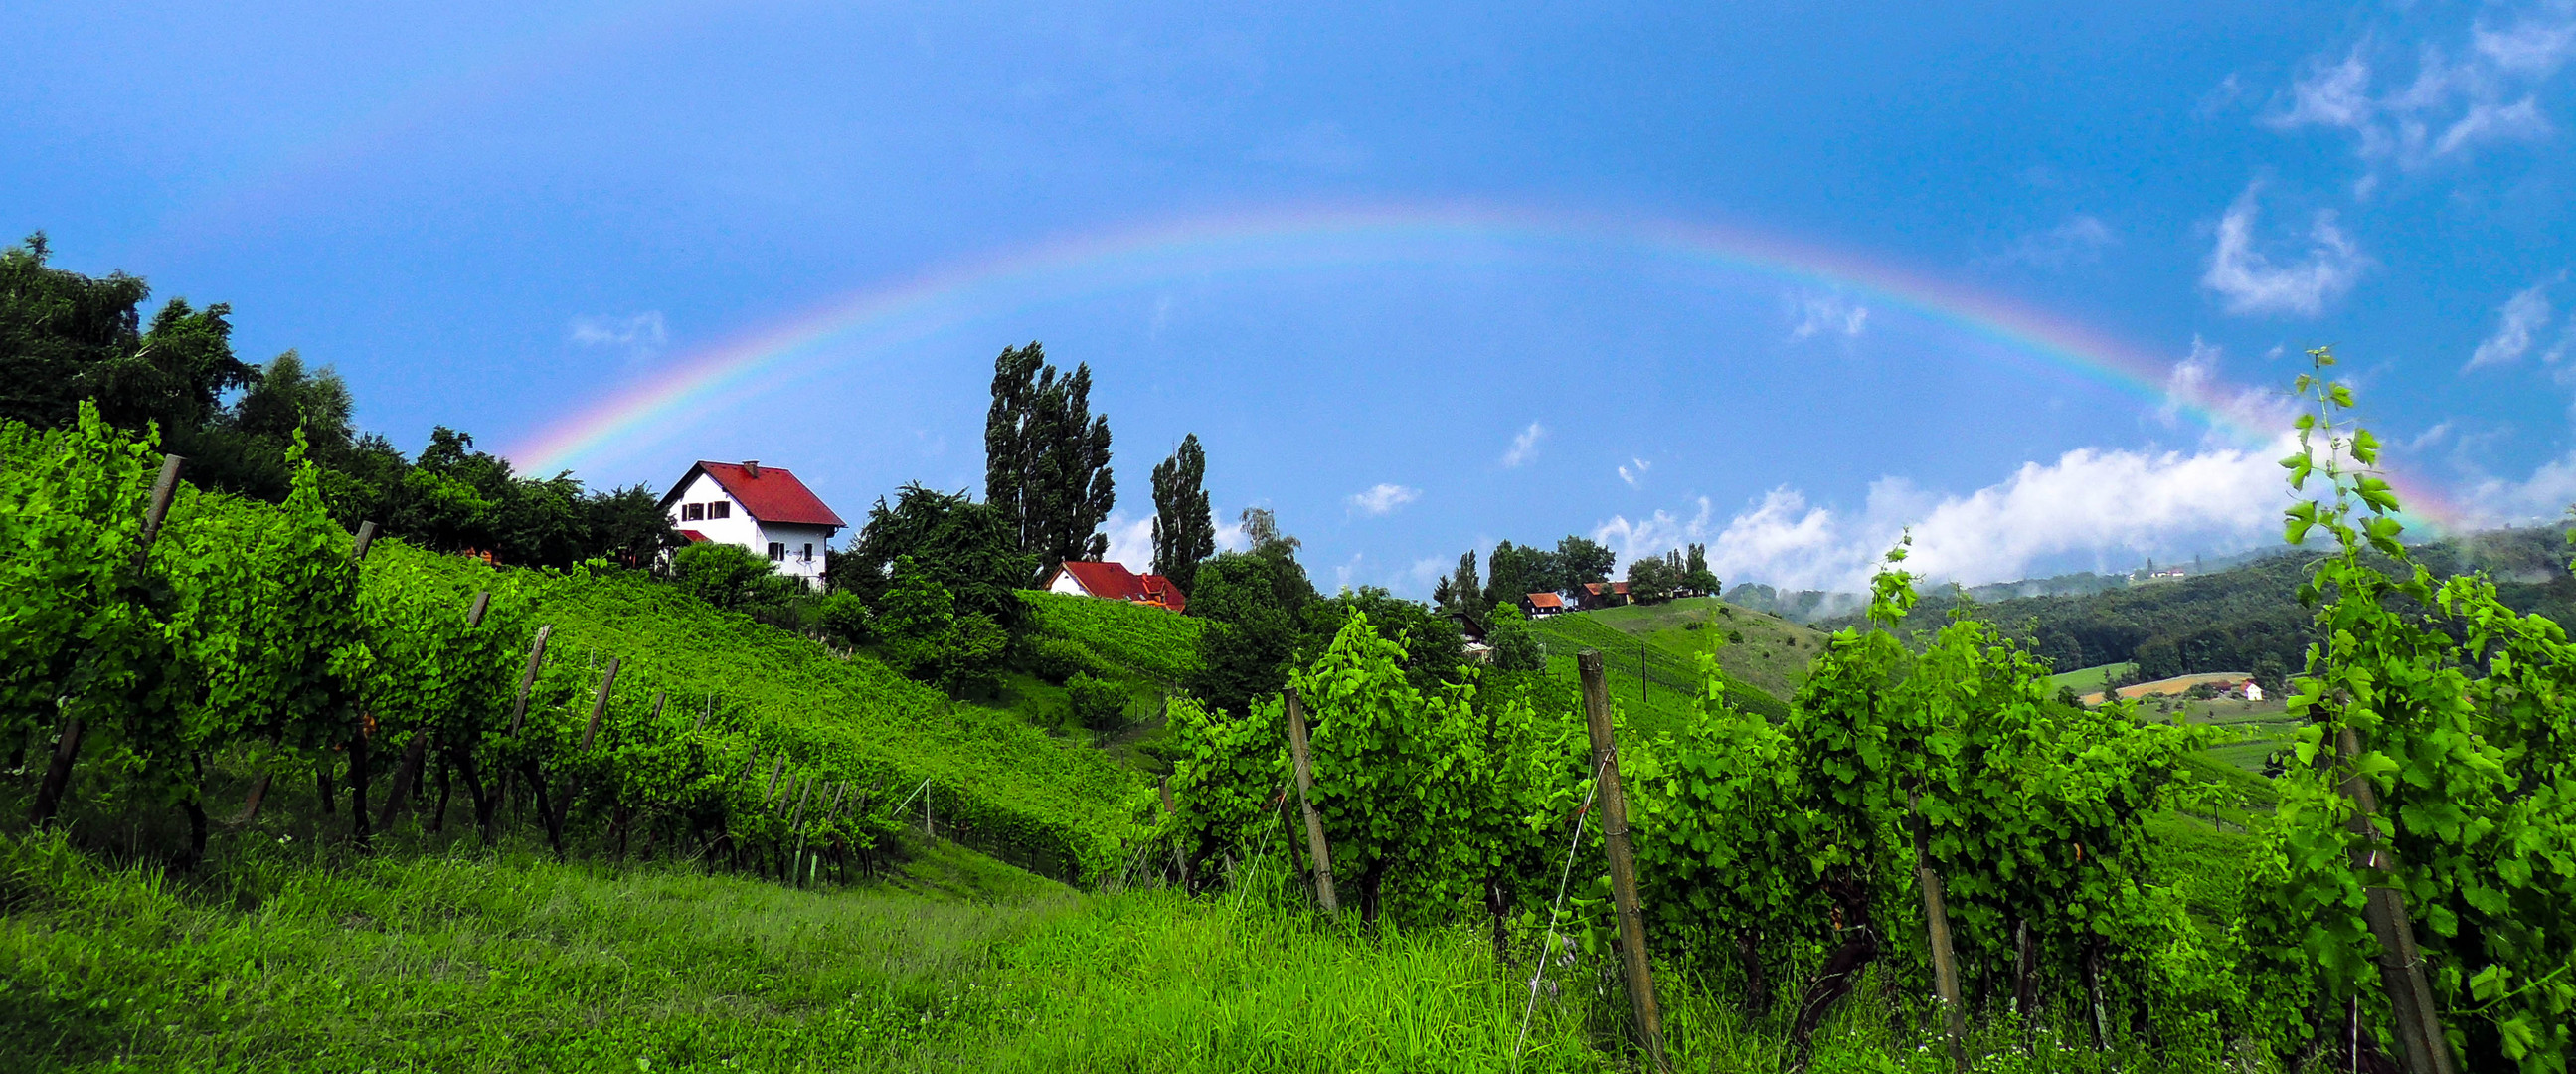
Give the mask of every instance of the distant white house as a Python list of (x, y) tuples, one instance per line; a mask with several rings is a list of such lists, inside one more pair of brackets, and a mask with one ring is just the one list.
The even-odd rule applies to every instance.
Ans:
[(2262, 701), (2264, 696), (2262, 688), (2252, 680), (2247, 680), (2242, 686), (2242, 693), (2245, 700), (2251, 702), (2257, 702)]
[(832, 536), (847, 524), (788, 470), (747, 460), (737, 464), (699, 460), (663, 497), (660, 505), (675, 526), (692, 542), (715, 542), (739, 546), (772, 560), (781, 574), (799, 578), (812, 588), (821, 589), (826, 549)]

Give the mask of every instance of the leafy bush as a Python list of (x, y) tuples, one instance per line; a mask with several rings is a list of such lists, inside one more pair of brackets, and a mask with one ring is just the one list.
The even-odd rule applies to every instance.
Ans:
[(1064, 684), (1068, 695), (1071, 715), (1082, 726), (1095, 731), (1113, 730), (1126, 721), (1127, 692), (1116, 684), (1087, 674), (1074, 674)]

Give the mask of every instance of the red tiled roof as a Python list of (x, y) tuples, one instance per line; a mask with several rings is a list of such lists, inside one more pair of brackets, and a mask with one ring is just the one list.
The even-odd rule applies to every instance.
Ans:
[(710, 539), (701, 532), (693, 529), (683, 529), (679, 531), (682, 536), (693, 543), (707, 543)]
[(1559, 594), (1552, 592), (1526, 594), (1525, 599), (1534, 607), (1546, 608), (1550, 607), (1559, 608), (1564, 607), (1563, 600)]
[(699, 472), (708, 475), (754, 519), (761, 522), (846, 527), (847, 523), (818, 499), (793, 473), (785, 468), (763, 465), (757, 467), (757, 477), (750, 466), (700, 460), (666, 493), (661, 505), (666, 511)]
[(1166, 577), (1156, 574), (1137, 574), (1121, 563), (1092, 561), (1066, 561), (1059, 568), (1071, 576), (1085, 592), (1095, 597), (1158, 605), (1179, 612), (1186, 609), (1186, 596)]

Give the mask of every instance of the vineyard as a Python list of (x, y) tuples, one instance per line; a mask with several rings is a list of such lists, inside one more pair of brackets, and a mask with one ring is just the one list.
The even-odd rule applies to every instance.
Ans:
[[(1900, 543), (1873, 579), (1866, 628), (1765, 644), (1818, 646), (1784, 701), (1726, 672), (1724, 630), (1703, 626), (1689, 651), (1573, 616), (1546, 623), (1554, 672), (1473, 672), (1425, 687), (1364, 612), (1245, 712), (1170, 701), (1171, 775), (1158, 785), (1098, 752), (626, 573), (507, 571), (345, 532), (325, 516), (308, 467), (281, 508), (190, 490), (154, 449), (96, 421), (58, 432), (0, 431), (2, 743), (25, 744), (11, 789), (37, 832), (0, 843), (0, 1001), (0, 1044), (102, 1070), (141, 1056), (219, 1068), (319, 1055), (329, 1068), (788, 1069), (820, 1066), (1021, 1069), (2363, 1070), (2565, 1072), (2576, 1042), (2576, 651), (2558, 623), (2509, 610), (2481, 576), (2435, 577), (2410, 560), (2372, 435), (2341, 417), (2352, 401), (2319, 351), (2289, 472), (2288, 541), (2318, 550), (2302, 599), (2318, 637), (2280, 716), (2199, 724), (2124, 701), (2070, 705), (2047, 663), (1997, 625), (1960, 613), (1926, 626)], [(1028, 593), (1040, 660), (1169, 684), (1194, 660), (1195, 620), (1107, 603)]]
[(77, 428), (39, 434), (14, 427), (0, 444), (8, 541), (2, 741), (26, 744), (19, 769), (36, 777), (27, 813), (34, 823), (147, 827), (164, 815), (185, 818), (178, 859), (202, 857), (212, 825), (256, 825), (291, 795), (316, 826), (363, 844), (407, 822), (439, 834), (457, 806), (491, 845), (509, 831), (539, 833), (558, 857), (582, 848), (674, 855), (799, 881), (872, 869), (893, 830), (914, 820), (1036, 871), (1071, 880), (1100, 872), (1117, 858), (1121, 802), (1135, 778), (1106, 759), (794, 636), (710, 608), (632, 575), (511, 571), (349, 534), (327, 518), (308, 465), (283, 506), (253, 503), (190, 489), (151, 447), (86, 416)]
[[(1916, 652), (1895, 640), (1917, 600), (1900, 545), (1874, 582), (1867, 629), (1834, 634), (1783, 714), (1745, 703), (1705, 654), (1686, 718), (1614, 723), (1603, 653), (1582, 653), (1585, 712), (1550, 711), (1535, 694), (1485, 699), (1473, 684), (1423, 694), (1404, 682), (1401, 651), (1355, 622), (1279, 701), (1239, 716), (1185, 709), (1177, 715), (1188, 743), (1159, 832), (1179, 883), (1206, 887), (1306, 830), (1301, 890), (1328, 914), (1346, 902), (1363, 921), (1487, 927), (1498, 961), (1554, 950), (1561, 935), (1600, 957), (1574, 960), (1595, 988), (1627, 993), (1623, 1037), (1648, 1064), (1664, 1061), (1664, 1032), (1650, 973), (1678, 971), (1723, 990), (1745, 1018), (1770, 1020), (1802, 1066), (1819, 1030), (1875, 981), (1874, 1007), (1934, 1032), (1945, 1065), (1964, 1070), (1992, 1060), (1970, 1020), (2091, 1047), (2169, 1070), (2253, 1062), (2285, 1068), (2563, 1071), (2576, 1047), (2576, 722), (2565, 699), (2576, 682), (2576, 653), (2556, 622), (2511, 611), (2477, 575), (2440, 582), (2409, 559), (2372, 434), (2339, 418), (2352, 399), (2318, 351), (2290, 475), (2289, 543), (2320, 535), (2329, 547), (2301, 592), (2319, 636), (2288, 703), (2295, 727), (2279, 778), (2257, 781), (2208, 758), (2227, 730), (2145, 717), (2133, 703), (2069, 706), (2029, 648), (1975, 618), (1952, 617)], [(1528, 994), (1563, 986), (1555, 962), (1539, 961)], [(1672, 685), (1645, 648), (1647, 689)]]

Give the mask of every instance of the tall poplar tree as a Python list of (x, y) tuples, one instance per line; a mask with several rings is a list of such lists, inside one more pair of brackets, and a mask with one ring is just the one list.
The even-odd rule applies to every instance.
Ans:
[(1152, 526), (1153, 572), (1171, 579), (1184, 595), (1190, 593), (1194, 584), (1197, 564), (1216, 552), (1215, 527), (1209, 498), (1203, 487), (1205, 454), (1194, 433), (1188, 434), (1173, 455), (1152, 470), (1152, 489), (1156, 511)]
[(987, 503), (1001, 510), (1011, 523), (1021, 549), (1038, 559), (1037, 582), (1066, 560), (1097, 559), (1106, 552), (1107, 538), (1100, 530), (1114, 503), (1114, 484), (1110, 470), (1111, 436), (1105, 418), (1090, 415), (1087, 396), (1092, 381), (1086, 364), (1067, 376), (1046, 363), (1041, 344), (1034, 341), (1024, 347), (1007, 348), (997, 357), (987, 424)]

